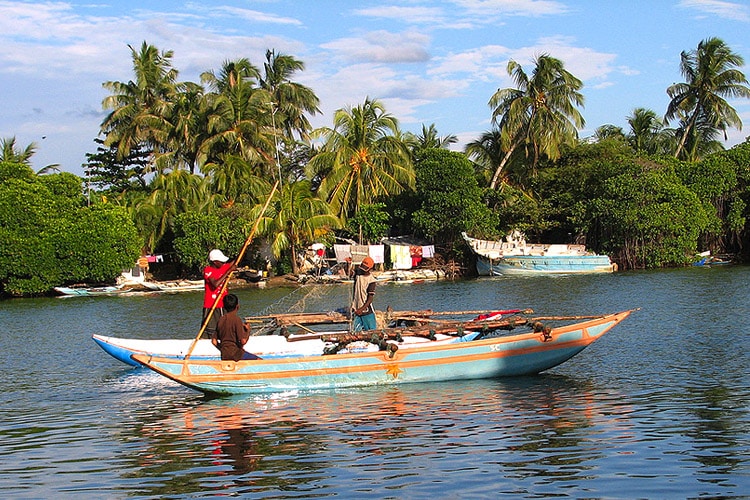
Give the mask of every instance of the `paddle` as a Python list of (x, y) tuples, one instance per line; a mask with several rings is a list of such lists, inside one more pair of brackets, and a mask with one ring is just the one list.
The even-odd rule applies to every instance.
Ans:
[[(219, 292), (203, 322), (201, 327), (196, 337), (191, 344), (183, 360), (187, 361), (192, 353), (196, 344), (204, 332), (212, 316), (228, 285), (232, 273), (229, 273), (221, 284)], [(271, 201), (279, 184), (278, 180), (274, 185), (260, 213), (234, 262), (235, 267), (239, 264), (246, 250), (251, 242), (263, 216)]]

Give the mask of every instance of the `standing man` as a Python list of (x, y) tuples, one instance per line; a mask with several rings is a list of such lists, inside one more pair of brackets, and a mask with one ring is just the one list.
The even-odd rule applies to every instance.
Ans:
[(216, 336), (216, 327), (220, 317), (225, 314), (223, 301), (224, 297), (227, 293), (226, 287), (217, 303), (216, 301), (225, 279), (229, 279), (229, 275), (236, 269), (235, 263), (228, 262), (229, 258), (223, 254), (222, 250), (215, 249), (210, 252), (208, 257), (209, 265), (205, 267), (203, 272), (204, 284), (203, 323), (216, 302), (216, 307), (205, 328), (205, 333), (211, 338), (214, 345), (217, 345)]
[(353, 316), (353, 321), (352, 325), (353, 331), (372, 330), (377, 329), (377, 324), (373, 302), (375, 292), (376, 282), (375, 278), (371, 273), (374, 263), (373, 259), (367, 255), (355, 271), (354, 280), (353, 298), (351, 308)]

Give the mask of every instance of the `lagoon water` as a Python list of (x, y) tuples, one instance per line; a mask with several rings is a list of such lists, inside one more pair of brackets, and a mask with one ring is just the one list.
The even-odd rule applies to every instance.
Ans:
[[(540, 315), (585, 315), (641, 308), (608, 334), (567, 363), (534, 377), (210, 399), (143, 369), (132, 369), (107, 356), (90, 338), (94, 333), (143, 338), (194, 337), (199, 327), (201, 292), (167, 295), (20, 299), (0, 302), (0, 395), (0, 498), (206, 498), (226, 495), (247, 498), (649, 498), (750, 498), (750, 266), (725, 266), (593, 276), (498, 278), (380, 286), (376, 296), (377, 308), (450, 310), (531, 307)], [(312, 311), (345, 307), (349, 288), (343, 284), (303, 288), (239, 289), (242, 315), (294, 308)]]

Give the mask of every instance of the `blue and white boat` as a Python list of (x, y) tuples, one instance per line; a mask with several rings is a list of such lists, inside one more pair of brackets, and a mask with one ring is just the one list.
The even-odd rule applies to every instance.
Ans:
[[(628, 316), (632, 311), (585, 317), (590, 319), (566, 325), (551, 327), (540, 323), (540, 319), (561, 320), (561, 317), (538, 318), (525, 320), (513, 315), (503, 322), (496, 320), (480, 320), (455, 326), (452, 332), (454, 338), (441, 341), (422, 338), (420, 342), (402, 346), (401, 334), (385, 331), (362, 332), (366, 335), (381, 334), (387, 345), (375, 350), (359, 351), (326, 351), (320, 355), (259, 358), (252, 360), (228, 361), (216, 359), (199, 359), (188, 356), (182, 359), (144, 354), (132, 354), (133, 360), (174, 381), (204, 393), (225, 395), (300, 390), (311, 390), (365, 386), (507, 377), (535, 374), (563, 363), (587, 347)], [(507, 335), (494, 333), (496, 328), (523, 326), (527, 332)], [(439, 324), (416, 328), (417, 330), (440, 330)], [(405, 327), (403, 336), (414, 335), (418, 331)]]
[(608, 256), (597, 254), (587, 251), (584, 245), (566, 244), (529, 244), (517, 234), (508, 237), (506, 241), (475, 239), (463, 232), (463, 237), (476, 257), (476, 266), (478, 274), (483, 276), (554, 274), (610, 273), (617, 271), (617, 266)]

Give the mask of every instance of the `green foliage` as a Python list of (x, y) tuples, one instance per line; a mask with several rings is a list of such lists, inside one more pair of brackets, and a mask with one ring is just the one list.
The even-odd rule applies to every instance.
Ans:
[(591, 201), (591, 224), (599, 225), (602, 235), (603, 249), (629, 268), (652, 268), (687, 264), (696, 251), (699, 235), (707, 227), (709, 220), (697, 195), (681, 183), (678, 177), (669, 168), (650, 168), (632, 162), (627, 171), (604, 182), (602, 196)]
[(518, 230), (529, 236), (539, 235), (549, 228), (549, 223), (546, 219), (546, 208), (548, 204), (542, 200), (537, 200), (522, 190), (509, 184), (504, 184), (498, 189), (486, 189), (484, 196), (489, 206), (499, 221), (496, 231), (489, 232), (484, 234), (471, 233), (475, 236), (494, 239), (498, 236), (502, 236), (514, 230)]
[(53, 196), (62, 200), (66, 200), (73, 205), (76, 206), (83, 202), (82, 187), (82, 179), (72, 173), (62, 172), (54, 175), (42, 175), (37, 178), (38, 182), (47, 187)]
[(539, 201), (536, 209), (539, 214), (535, 218), (531, 231), (526, 231), (529, 236), (536, 234), (537, 239), (561, 243), (568, 243), (570, 239), (579, 240), (583, 237), (590, 248), (598, 250), (601, 243), (596, 225), (591, 224), (590, 201), (602, 197), (605, 192), (605, 184), (608, 179), (626, 172), (635, 160), (635, 153), (624, 142), (614, 139), (609, 139), (593, 144), (581, 144), (571, 149), (556, 163), (541, 170), (533, 185), (536, 196)]
[[(357, 213), (347, 221), (347, 227), (351, 235), (355, 236), (363, 243), (374, 243), (378, 241), (383, 237), (387, 236), (390, 226), (389, 222), (390, 218), (384, 203), (374, 203), (376, 204), (363, 205)], [(361, 233), (361, 238), (358, 237)]]
[[(81, 179), (68, 173), (41, 176), (29, 175), (27, 169), (3, 165), (0, 170), (4, 179), (0, 186), (0, 240), (4, 241), (0, 249), (0, 293), (19, 296), (41, 294), (49, 291), (55, 286), (86, 281), (101, 282), (114, 280), (123, 268), (129, 267), (138, 256), (140, 247), (134, 225), (123, 208), (110, 205), (83, 206)], [(19, 177), (13, 178), (11, 172), (20, 173)]]
[(138, 236), (132, 221), (124, 209), (110, 204), (100, 204), (89, 207), (82, 207), (71, 213), (74, 219), (66, 221), (66, 225), (60, 228), (57, 237), (57, 260), (66, 283), (85, 281), (105, 282), (113, 280), (124, 269), (131, 267), (140, 254), (140, 248)]
[(31, 167), (25, 164), (6, 161), (0, 161), (0, 183), (4, 182), (11, 179), (25, 179), (30, 180), (34, 179), (36, 175)]
[(535, 184), (537, 196), (543, 200), (544, 218), (550, 223), (543, 240), (562, 242), (571, 236), (578, 241), (584, 241), (590, 249), (609, 254), (625, 269), (677, 266), (689, 263), (696, 252), (708, 246), (716, 252), (721, 246), (708, 244), (725, 230), (720, 223), (728, 217), (737, 218), (736, 209), (745, 207), (737, 197), (728, 198), (736, 183), (733, 167), (722, 165), (717, 158), (705, 165), (682, 162), (670, 157), (652, 157), (639, 155), (621, 141), (607, 139), (594, 144), (582, 144), (568, 151), (557, 163), (542, 170)]
[(451, 242), (461, 238), (460, 233), (465, 231), (471, 234), (485, 234), (494, 230), (497, 225), (497, 219), (482, 201), (482, 189), (477, 184), (472, 164), (463, 154), (441, 149), (426, 149), (419, 153), (415, 163), (417, 177), (416, 188), (418, 208), (413, 215), (413, 224), (418, 234), (445, 242)]
[(174, 219), (174, 230), (175, 236), (173, 244), (179, 260), (183, 266), (193, 271), (199, 271), (207, 262), (208, 253), (215, 248), (221, 249), (225, 254), (231, 257), (239, 253), (245, 240), (244, 229), (247, 222), (238, 219), (236, 210), (225, 209), (211, 214), (190, 211), (179, 214)]
[(107, 195), (124, 193), (128, 191), (145, 191), (147, 184), (145, 177), (148, 169), (149, 154), (139, 145), (122, 158), (115, 146), (104, 148), (102, 139), (94, 139), (98, 145), (96, 153), (86, 153), (87, 160), (84, 166), (88, 176), (88, 180), (95, 189)]
[(733, 147), (731, 150), (711, 155), (696, 165), (694, 169), (690, 171), (694, 175), (686, 181), (705, 203), (711, 204), (712, 212), (723, 224), (720, 229), (736, 236), (744, 229), (749, 215), (747, 211), (747, 204), (750, 198), (750, 143), (746, 142)]

